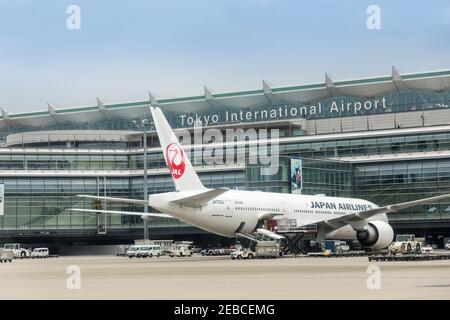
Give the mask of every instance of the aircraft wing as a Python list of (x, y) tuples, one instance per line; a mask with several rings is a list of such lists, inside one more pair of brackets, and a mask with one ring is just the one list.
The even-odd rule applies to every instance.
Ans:
[(161, 213), (147, 213), (143, 212), (125, 211), (104, 210), (86, 209), (80, 209), (74, 208), (69, 210), (74, 211), (84, 212), (99, 213), (104, 213), (115, 214), (128, 215), (145, 216), (152, 217), (169, 218), (176, 219), (176, 218), (170, 215)]
[(333, 219), (330, 219), (314, 223), (320, 226), (331, 227), (332, 229), (336, 229), (344, 226), (350, 224), (356, 229), (363, 228), (365, 224), (365, 220), (375, 215), (380, 214), (384, 214), (392, 212), (396, 212), (400, 210), (423, 204), (433, 203), (445, 199), (450, 198), (450, 194), (444, 194), (446, 195), (441, 195), (422, 199), (385, 206), (365, 211), (355, 213), (338, 217)]
[(119, 198), (110, 197), (102, 196), (84, 195), (76, 195), (79, 197), (93, 199), (107, 200), (109, 201), (122, 202), (138, 204), (147, 204), (147, 201), (139, 199), (135, 199)]

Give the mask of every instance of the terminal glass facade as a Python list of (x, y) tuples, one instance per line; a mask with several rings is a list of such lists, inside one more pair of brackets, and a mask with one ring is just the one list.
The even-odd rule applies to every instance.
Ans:
[(382, 154), (396, 154), (416, 152), (439, 151), (450, 150), (450, 134), (445, 132), (439, 133), (404, 135), (399, 135), (384, 137), (379, 137), (363, 139), (337, 139), (333, 141), (326, 141), (303, 143), (291, 143), (281, 146), (281, 151), (292, 156), (299, 156), (319, 158), (339, 157)]
[[(303, 158), (303, 194), (324, 194), (330, 196), (357, 197), (366, 199), (382, 206), (450, 192), (450, 72), (440, 71), (416, 75), (406, 75), (402, 79), (406, 89), (400, 90), (391, 77), (336, 82), (332, 95), (324, 84), (276, 88), (270, 93), (261, 90), (213, 95), (213, 100), (200, 97), (158, 100), (172, 127), (192, 130), (193, 120), (200, 119), (207, 127), (225, 131), (229, 129), (279, 129), (277, 171), (270, 175), (261, 175), (262, 164), (251, 162), (248, 148), (243, 159), (235, 157), (233, 163), (194, 163), (204, 184), (212, 188), (220, 187), (277, 192), (290, 192), (290, 157)], [(134, 126), (132, 121), (148, 120), (148, 190), (150, 194), (173, 191), (174, 187), (169, 176), (149, 112), (149, 101), (107, 105), (104, 110), (99, 110), (96, 106), (69, 110), (57, 110), (56, 114), (41, 112), (4, 116), (0, 120), (0, 183), (5, 183), (5, 215), (0, 218), (0, 233), (18, 237), (30, 235), (45, 237), (46, 233), (64, 236), (66, 231), (77, 232), (91, 231), (95, 236), (99, 225), (106, 221), (108, 232), (141, 230), (143, 223), (139, 216), (101, 215), (72, 211), (72, 208), (92, 209), (91, 201), (76, 197), (81, 194), (143, 199), (143, 172), (144, 164), (142, 132)], [(428, 230), (434, 221), (450, 230), (450, 202), (444, 201), (390, 214), (391, 221), (412, 225), (415, 230)], [(154, 228), (164, 228), (187, 227), (177, 220), (155, 218), (150, 225)], [(108, 210), (142, 211), (142, 206), (113, 202), (105, 204)]]
[[(440, 159), (438, 160), (424, 160), (418, 161), (414, 160), (398, 162), (390, 162), (366, 165), (355, 165), (354, 172), (355, 195), (373, 202), (379, 205), (384, 205), (414, 200), (426, 197), (431, 197), (440, 194), (450, 193), (450, 159)], [(446, 200), (435, 203), (414, 207), (390, 214), (389, 218), (394, 221), (403, 220), (409, 221), (420, 220), (450, 220), (450, 201)]]
[[(143, 178), (106, 178), (106, 192), (103, 178), (98, 179), (94, 177), (84, 178), (2, 178), (0, 182), (5, 184), (5, 216), (0, 217), (0, 224), (1, 230), (29, 230), (52, 229), (96, 229), (98, 225), (97, 214), (72, 211), (71, 208), (92, 209), (92, 202), (76, 196), (82, 194), (97, 195), (105, 195), (110, 197), (143, 199)], [(240, 171), (231, 172), (207, 173), (200, 175), (202, 182), (208, 187), (214, 188), (218, 187), (245, 188), (245, 180), (244, 173)], [(107, 215), (107, 228), (142, 228), (142, 220), (137, 216)], [(150, 176), (148, 187), (149, 193), (157, 193), (174, 191), (173, 183), (169, 175)], [(117, 202), (108, 202), (106, 210), (118, 210), (143, 212), (143, 206)], [(178, 220), (154, 218), (153, 224), (158, 226), (165, 225), (182, 225)]]

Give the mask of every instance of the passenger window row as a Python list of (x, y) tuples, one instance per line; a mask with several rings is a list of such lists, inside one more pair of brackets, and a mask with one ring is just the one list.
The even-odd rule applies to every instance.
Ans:
[(235, 210), (238, 211), (257, 211), (274, 212), (280, 212), (282, 211), (278, 208), (269, 208), (251, 207), (244, 207), (238, 206), (240, 207), (235, 207)]
[(312, 210), (308, 210), (294, 209), (294, 213), (309, 213), (311, 214), (315, 212)]

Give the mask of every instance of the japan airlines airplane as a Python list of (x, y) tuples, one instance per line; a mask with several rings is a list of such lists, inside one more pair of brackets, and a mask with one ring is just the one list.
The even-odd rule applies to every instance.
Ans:
[[(376, 249), (388, 246), (393, 241), (393, 228), (388, 224), (387, 213), (396, 211), (418, 205), (436, 202), (450, 197), (450, 194), (380, 207), (363, 199), (275, 193), (233, 190), (222, 188), (211, 189), (204, 186), (196, 173), (187, 156), (161, 110), (155, 106), (150, 108), (166, 163), (170, 170), (176, 191), (149, 195), (148, 205), (163, 213), (149, 213), (122, 211), (79, 209), (71, 209), (75, 211), (99, 212), (147, 217), (157, 217), (174, 218), (215, 234), (227, 237), (243, 237), (255, 240), (258, 233), (273, 239), (284, 238), (277, 233), (261, 228), (265, 219), (296, 219), (298, 227), (313, 225), (318, 227), (318, 239), (337, 239), (346, 240), (357, 239), (362, 245)], [(116, 198), (86, 195), (80, 195), (80, 197), (140, 204), (145, 204), (145, 200)]]

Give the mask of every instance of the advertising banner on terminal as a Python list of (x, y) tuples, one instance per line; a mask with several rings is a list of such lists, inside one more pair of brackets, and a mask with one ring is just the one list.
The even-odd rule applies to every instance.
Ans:
[(303, 187), (303, 180), (302, 163), (302, 159), (298, 158), (291, 158), (290, 169), (291, 175), (291, 193), (296, 194), (301, 194), (301, 191)]
[(0, 215), (1, 217), (4, 213), (4, 184), (0, 184)]

